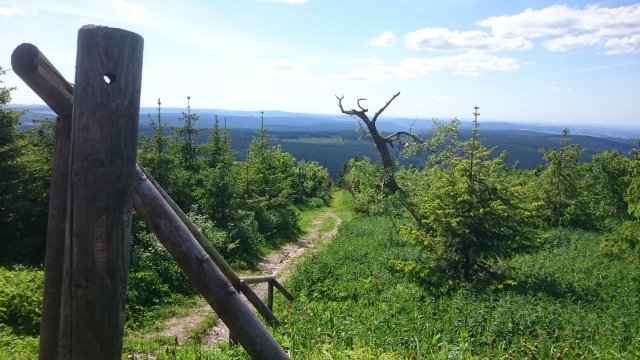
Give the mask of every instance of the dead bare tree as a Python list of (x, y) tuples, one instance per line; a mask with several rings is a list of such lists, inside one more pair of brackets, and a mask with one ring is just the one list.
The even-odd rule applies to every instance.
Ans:
[[(374, 144), (380, 156), (383, 168), (389, 173), (386, 181), (383, 185), (391, 194), (395, 194), (399, 192), (404, 193), (402, 189), (398, 184), (394, 176), (395, 159), (392, 155), (389, 147), (393, 148), (397, 145), (399, 149), (412, 145), (418, 145), (420, 149), (433, 153), (438, 153), (440, 146), (448, 141), (449, 138), (457, 134), (458, 119), (452, 119), (450, 123), (443, 126), (434, 121), (434, 127), (429, 140), (423, 140), (416, 134), (409, 131), (399, 131), (383, 136), (377, 128), (376, 122), (379, 117), (386, 109), (400, 94), (400, 91), (391, 97), (382, 108), (377, 111), (371, 119), (367, 114), (368, 110), (361, 105), (361, 101), (366, 101), (365, 97), (357, 100), (358, 109), (345, 110), (342, 103), (344, 95), (340, 97), (336, 96), (338, 100), (338, 105), (342, 113), (356, 118), (360, 121), (365, 124), (367, 135)], [(419, 221), (416, 209), (412, 202), (405, 197), (405, 206), (415, 219)]]
[(342, 100), (344, 99), (344, 95), (340, 97), (336, 96), (339, 101), (338, 105), (342, 113), (356, 117), (366, 125), (366, 129), (380, 156), (383, 168), (390, 171), (390, 176), (386, 185), (391, 193), (396, 193), (400, 188), (395, 179), (392, 171), (395, 164), (394, 160), (388, 146), (394, 148), (397, 144), (399, 148), (409, 145), (412, 140), (417, 144), (424, 146), (424, 149), (430, 152), (437, 152), (437, 150), (426, 145), (426, 142), (415, 134), (409, 131), (398, 131), (388, 135), (384, 136), (378, 131), (376, 123), (377, 119), (386, 109), (400, 94), (398, 91), (382, 108), (380, 108), (371, 119), (367, 114), (368, 110), (359, 103), (367, 98), (361, 98), (357, 100), (357, 105), (359, 110), (355, 109), (345, 110), (342, 104)]

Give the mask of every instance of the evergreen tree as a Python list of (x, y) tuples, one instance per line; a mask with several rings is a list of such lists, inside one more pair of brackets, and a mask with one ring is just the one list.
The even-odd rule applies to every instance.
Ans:
[[(631, 150), (632, 159), (629, 165), (629, 172), (625, 179), (629, 185), (624, 194), (624, 200), (626, 201), (629, 214), (634, 218), (623, 222), (620, 227), (611, 233), (605, 235), (602, 239), (602, 246), (608, 251), (632, 258), (640, 265), (640, 150), (636, 148)], [(636, 140), (636, 144), (640, 147), (640, 140)]]
[(184, 209), (188, 209), (193, 203), (191, 192), (191, 176), (188, 170), (179, 165), (182, 165), (183, 148), (179, 145), (175, 136), (171, 136), (166, 133), (167, 124), (162, 118), (161, 99), (158, 100), (157, 114), (155, 118), (148, 114), (149, 121), (149, 125), (153, 131), (151, 138), (143, 134), (139, 142), (139, 149), (137, 153), (137, 159), (172, 198), (178, 204)]
[(419, 190), (421, 194), (420, 214), (423, 223), (400, 226), (401, 234), (410, 242), (423, 247), (425, 256), (422, 261), (410, 260), (396, 260), (392, 262), (396, 267), (435, 287), (444, 284), (468, 283), (494, 273), (493, 264), (496, 259), (510, 256), (533, 239), (529, 226), (529, 212), (518, 205), (515, 191), (505, 183), (505, 175), (509, 174), (503, 156), (488, 160), (491, 151), (482, 146), (477, 140), (478, 133), (477, 110), (476, 106), (474, 127), (471, 140), (461, 144), (458, 155), (451, 158), (441, 167), (432, 167), (426, 171), (429, 177), (428, 187)]
[(585, 164), (587, 168), (587, 175), (583, 179), (586, 188), (583, 196), (588, 196), (591, 200), (590, 210), (594, 212), (599, 222), (603, 222), (612, 217), (623, 217), (627, 216), (627, 204), (625, 200), (625, 193), (630, 185), (630, 159), (614, 150), (611, 152), (605, 151), (601, 153), (593, 155), (590, 163)]
[(237, 183), (233, 169), (236, 153), (231, 150), (231, 141), (226, 129), (221, 129), (218, 117), (216, 115), (214, 126), (210, 135), (207, 143), (203, 145), (203, 149), (206, 156), (205, 161), (206, 166), (201, 175), (203, 178), (202, 182), (203, 186), (198, 195), (198, 202), (201, 208), (214, 223), (221, 228), (225, 228), (227, 224), (237, 218), (237, 214), (240, 192), (240, 188)]
[(593, 214), (588, 211), (588, 201), (582, 196), (584, 193), (582, 187), (585, 176), (585, 169), (579, 161), (579, 156), (582, 151), (579, 145), (568, 142), (569, 129), (564, 129), (559, 151), (551, 149), (539, 149), (546, 164), (540, 176), (543, 183), (544, 202), (546, 206), (545, 222), (548, 227), (559, 226), (566, 226), (587, 228), (593, 226), (594, 222)]
[(180, 118), (185, 124), (181, 127), (172, 127), (178, 139), (179, 145), (180, 145), (182, 166), (189, 171), (195, 171), (197, 167), (198, 159), (200, 152), (200, 147), (197, 143), (197, 135), (205, 129), (201, 129), (195, 128), (195, 123), (198, 121), (199, 117), (196, 113), (191, 113), (190, 96), (187, 96), (188, 101), (187, 112), (182, 112), (182, 117)]
[[(6, 106), (11, 102), (11, 92), (16, 88), (1, 86), (4, 82), (0, 79), (0, 174), (2, 174), (0, 181), (0, 249), (2, 257), (8, 254), (9, 247), (9, 243), (16, 240), (20, 235), (18, 227), (19, 221), (16, 211), (15, 198), (16, 192), (21, 185), (20, 180), (21, 173), (20, 164), (18, 160), (21, 152), (21, 146), (17, 129), (19, 123), (19, 119), (23, 112), (10, 109)], [(0, 67), (0, 75), (5, 75), (7, 71)]]
[(284, 152), (280, 146), (274, 146), (268, 141), (266, 128), (264, 126), (264, 113), (262, 113), (262, 124), (260, 130), (256, 131), (255, 135), (247, 150), (245, 185), (244, 194), (249, 209), (255, 213), (260, 228), (260, 232), (265, 235), (276, 234), (293, 229), (291, 226), (297, 222), (295, 212), (291, 207), (295, 199), (296, 189), (296, 178), (295, 159), (291, 154)]

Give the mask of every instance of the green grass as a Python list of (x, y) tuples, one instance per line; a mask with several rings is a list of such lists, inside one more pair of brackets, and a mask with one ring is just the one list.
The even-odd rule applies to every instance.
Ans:
[(44, 273), (42, 269), (35, 268), (18, 265), (13, 266), (0, 266), (0, 359), (30, 359), (37, 358), (39, 326), (42, 298), (42, 292), (44, 277)]
[(327, 232), (332, 230), (336, 225), (336, 219), (332, 217), (328, 217), (324, 219), (319, 229), (319, 232)]
[(285, 285), (300, 300), (291, 306), (283, 302), (277, 302), (276, 315), (284, 324), (275, 336), (294, 358), (332, 358), (336, 359), (381, 358), (632, 358), (640, 354), (640, 273), (626, 261), (607, 256), (599, 250), (597, 235), (579, 231), (559, 230), (549, 233), (557, 244), (533, 254), (517, 256), (506, 264), (511, 269), (505, 274), (517, 283), (509, 288), (496, 289), (467, 287), (453, 293), (434, 294), (394, 272), (388, 265), (389, 259), (416, 255), (416, 250), (408, 246), (396, 235), (392, 222), (385, 218), (360, 218), (343, 225), (338, 235), (326, 249), (303, 262)]
[(354, 214), (352, 210), (353, 203), (353, 199), (347, 190), (336, 190), (332, 193), (331, 206), (337, 215), (345, 222), (350, 220), (353, 218)]

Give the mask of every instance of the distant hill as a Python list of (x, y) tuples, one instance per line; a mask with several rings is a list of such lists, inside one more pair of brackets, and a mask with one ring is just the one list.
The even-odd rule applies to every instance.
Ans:
[[(278, 145), (298, 159), (317, 161), (328, 169), (334, 180), (343, 164), (354, 156), (377, 158), (377, 152), (370, 142), (358, 139), (356, 132), (356, 121), (348, 116), (339, 114), (332, 115), (303, 114), (278, 111), (265, 111), (264, 124), (273, 143)], [(480, 141), (487, 147), (497, 147), (494, 156), (505, 150), (509, 153), (510, 164), (518, 160), (522, 168), (533, 168), (542, 162), (540, 148), (558, 148), (565, 125), (541, 124), (528, 124), (481, 120), (480, 125)], [(607, 150), (615, 150), (626, 155), (634, 145), (634, 139), (640, 139), (640, 129), (631, 129), (583, 126), (570, 126), (570, 140), (581, 145), (583, 152), (581, 158), (585, 162), (594, 154)], [(238, 160), (244, 160), (245, 151), (254, 133), (261, 125), (260, 112), (216, 109), (191, 109), (199, 116), (198, 127), (212, 127), (216, 114), (224, 127), (228, 128), (232, 136), (233, 148), (238, 154)], [(397, 118), (380, 118), (377, 127), (384, 132), (404, 130), (411, 126), (413, 131), (421, 132), (430, 128), (433, 120)], [(26, 109), (30, 110), (21, 118), (22, 128), (30, 126), (32, 118), (54, 118), (55, 114), (47, 107), (42, 105), (10, 105), (9, 107), (19, 110)], [(162, 118), (170, 126), (182, 126), (180, 119), (186, 109), (172, 108), (162, 108)], [(158, 111), (154, 108), (140, 108), (140, 133), (150, 133), (149, 116), (155, 118)], [(468, 139), (471, 135), (472, 121), (462, 121), (460, 129), (460, 139)], [(400, 161), (406, 166), (412, 164), (421, 167), (426, 156), (422, 156)], [(200, 141), (205, 141), (208, 135), (207, 130), (200, 135)]]

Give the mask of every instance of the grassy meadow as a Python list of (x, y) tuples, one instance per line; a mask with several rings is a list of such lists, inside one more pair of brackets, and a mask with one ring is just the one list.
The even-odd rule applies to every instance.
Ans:
[(300, 300), (291, 305), (280, 302), (275, 313), (285, 324), (276, 334), (278, 340), (296, 359), (352, 359), (507, 358), (511, 359), (640, 358), (640, 272), (626, 261), (603, 254), (600, 249), (598, 235), (588, 232), (559, 229), (548, 232), (547, 245), (532, 253), (517, 256), (503, 264), (506, 281), (502, 284), (464, 288), (454, 291), (432, 292), (394, 272), (388, 263), (391, 259), (420, 255), (399, 238), (390, 219), (379, 218), (358, 218), (343, 224), (337, 236), (325, 250), (307, 259), (284, 285)]

